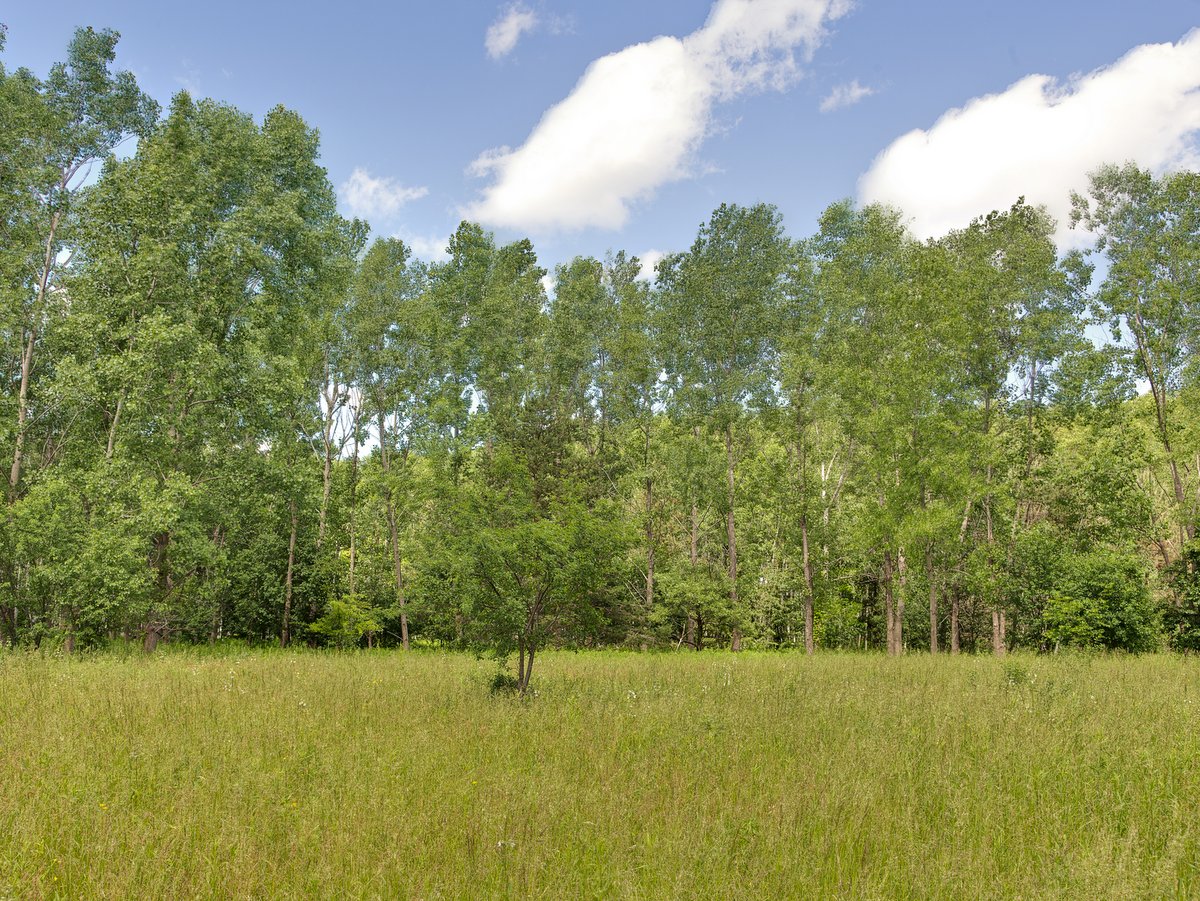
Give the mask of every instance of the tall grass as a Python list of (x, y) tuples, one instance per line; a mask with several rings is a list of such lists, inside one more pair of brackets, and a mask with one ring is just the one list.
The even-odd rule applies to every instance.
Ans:
[(242, 653), (218, 656), (188, 654), (70, 659), (0, 654), (0, 897), (631, 898), (1151, 898), (1200, 896), (1200, 663), (1182, 658), (983, 658), (693, 654), (549, 653), (539, 658), (534, 697), (524, 700), (488, 693), (493, 665), (450, 653)]

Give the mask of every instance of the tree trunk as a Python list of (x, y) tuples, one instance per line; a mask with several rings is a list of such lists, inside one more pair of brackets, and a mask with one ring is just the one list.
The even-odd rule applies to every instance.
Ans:
[(3, 628), (3, 637), (7, 640), (11, 647), (15, 648), (17, 643), (17, 635), (15, 606), (5, 602), (0, 602), (0, 624)]
[(384, 491), (386, 502), (386, 515), (389, 532), (389, 539), (392, 558), (395, 591), (400, 613), (402, 648), (409, 651), (409, 637), (402, 571), (402, 559), (398, 542), (398, 533), (392, 488), (389, 480), (391, 455), (387, 442), (386, 421), (385, 416), (381, 411), (378, 415), (381, 463), (384, 476)]
[[(165, 602), (173, 590), (173, 583), (168, 555), (170, 543), (170, 532), (161, 532), (154, 537), (154, 566), (156, 571), (157, 601), (165, 606)], [(143, 626), (144, 636), (144, 651), (151, 652), (155, 650), (165, 631), (165, 625), (153, 605), (148, 612)]]
[[(736, 489), (732, 422), (727, 422), (725, 430), (727, 499), (728, 508), (727, 517), (728, 565), (731, 607), (736, 618), (739, 614), (739, 606), (737, 581), (738, 577), (735, 513), (734, 509)], [(731, 642), (731, 650), (740, 651), (742, 638), (740, 627), (734, 626)]]
[(896, 654), (893, 587), (892, 578), (893, 571), (890, 550), (884, 552), (882, 576), (885, 604), (885, 621), (887, 654), (892, 655)]
[(959, 599), (959, 594), (956, 587), (951, 593), (950, 651), (951, 655), (956, 655), (960, 653)]
[(938, 598), (937, 587), (931, 572), (929, 578), (929, 607), (930, 629), (930, 647), (931, 655), (936, 655), (938, 652)]
[[(689, 549), (689, 563), (693, 570), (698, 564), (699, 509), (696, 500), (693, 496), (690, 511)], [(689, 613), (688, 628), (689, 644), (697, 651), (701, 651), (703, 642), (702, 621), (699, 611)]]
[(67, 612), (66, 623), (66, 636), (64, 648), (67, 654), (74, 654), (76, 644), (75, 631), (75, 622), (74, 611), (69, 609)]
[(349, 593), (352, 597), (356, 594), (355, 574), (356, 564), (356, 531), (357, 481), (359, 456), (358, 409), (356, 408), (352, 417), (353, 439), (353, 451), (351, 463), (351, 471), (349, 491), (350, 498), (348, 522), (349, 540), (348, 579)]
[(528, 649), (528, 653), (524, 677), (519, 693), (522, 697), (527, 693), (531, 678), (535, 655), (535, 648), (531, 643)]
[(405, 651), (409, 650), (410, 645), (402, 569), (402, 559), (398, 543), (398, 534), (394, 504), (389, 490), (387, 505), (387, 516), (392, 553), (395, 588), (400, 614), (402, 646)]
[(281, 647), (287, 647), (290, 641), (290, 623), (293, 593), (294, 565), (298, 526), (298, 515), (295, 501), (291, 499), (289, 503), (290, 517), (290, 529), (287, 567), (285, 579), (285, 589), (283, 617), (280, 641)]
[(646, 515), (645, 529), (646, 543), (646, 567), (645, 602), (647, 614), (653, 609), (654, 597), (655, 557), (654, 525), (652, 512), (653, 506), (653, 480), (648, 476), (645, 481), (645, 493)]
[(31, 328), (22, 354), (18, 399), (17, 424), (14, 439), (13, 459), (10, 471), (9, 484), (9, 493), (10, 503), (16, 501), (23, 460), (23, 450), (28, 410), (28, 395), (31, 376), (34, 347), (37, 332), (35, 328)]
[(689, 561), (691, 566), (694, 567), (698, 564), (698, 544), (699, 522), (699, 514), (697, 502), (693, 498), (690, 513), (689, 552)]
[(903, 636), (903, 628), (907, 587), (907, 571), (906, 560), (902, 547), (898, 552), (898, 562), (899, 590), (897, 594), (895, 609), (896, 622), (894, 631), (895, 643), (895, 653), (900, 656), (904, 651)]
[[(54, 243), (62, 216), (61, 209), (52, 215), (45, 245), (42, 270), (38, 283), (33, 312), (34, 321), (30, 324), (25, 346), (22, 353), (17, 415), (17, 425), (14, 437), (13, 459), (9, 477), (10, 501), (15, 501), (21, 474), (26, 425), (28, 414), (28, 403), (34, 351), (38, 330), (37, 318), (43, 308), (55, 261)], [(68, 179), (65, 174), (60, 186), (65, 189)]]
[(805, 584), (804, 615), (804, 638), (806, 654), (811, 655), (815, 652), (814, 620), (814, 587), (813, 572), (810, 554), (807, 520), (807, 513), (801, 513), (802, 561)]
[(323, 393), (325, 401), (324, 419), (322, 425), (322, 499), (318, 517), (318, 528), (316, 546), (319, 551), (323, 545), (327, 524), (327, 519), (332, 487), (332, 468), (334, 455), (333, 432), (335, 421), (335, 406), (338, 394), (336, 384), (331, 377), (328, 350), (325, 354), (325, 387)]
[(111, 462), (115, 450), (116, 436), (127, 392), (127, 388), (122, 388), (109, 430), (106, 446), (105, 459), (106, 462)]
[[(1186, 501), (1184, 489), (1177, 462), (1174, 457), (1170, 442), (1166, 403), (1166, 387), (1156, 376), (1156, 371), (1150, 360), (1145, 344), (1145, 324), (1139, 311), (1135, 317), (1137, 328), (1133, 329), (1139, 353), (1155, 404), (1156, 417), (1161, 441), (1171, 469), (1174, 495), (1181, 512)], [(1184, 523), (1183, 529), (1188, 540), (1195, 538), (1195, 523)]]

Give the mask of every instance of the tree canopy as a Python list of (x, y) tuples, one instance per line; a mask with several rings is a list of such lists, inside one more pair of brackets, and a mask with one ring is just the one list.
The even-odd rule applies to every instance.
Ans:
[(450, 237), (447, 260), (427, 265), (396, 237), (368, 243), (369, 225), (340, 217), (314, 132), (296, 112), (277, 107), (259, 121), (227, 105), (178, 93), (164, 113), (116, 63), (116, 33), (82, 28), (46, 78), (0, 66), (0, 434), (8, 474), (0, 564), (0, 637), (9, 645), (59, 643), (70, 649), (126, 638), (153, 648), (160, 640), (465, 646), (516, 659), (522, 693), (543, 646), (882, 648), (964, 651), (1077, 646), (1141, 650), (1200, 647), (1196, 530), (1199, 508), (1200, 174), (1154, 174), (1127, 163), (1098, 170), (1072, 216), (1092, 241), (1085, 254), (1059, 254), (1048, 214), (1019, 198), (934, 241), (913, 238), (900, 210), (838, 202), (823, 212), (813, 235), (792, 237), (775, 206), (721, 204), (687, 250), (664, 258), (648, 281), (634, 256), (576, 257), (547, 273), (528, 239), (505, 242), (467, 221)]

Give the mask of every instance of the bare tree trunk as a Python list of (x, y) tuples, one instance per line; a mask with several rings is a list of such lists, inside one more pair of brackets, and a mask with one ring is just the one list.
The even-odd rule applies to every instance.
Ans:
[(291, 639), (290, 623), (293, 593), (293, 588), (295, 553), (298, 527), (298, 516), (296, 504), (294, 499), (289, 502), (290, 518), (290, 529), (287, 568), (285, 579), (285, 589), (283, 617), (280, 641), (281, 647), (287, 647)]

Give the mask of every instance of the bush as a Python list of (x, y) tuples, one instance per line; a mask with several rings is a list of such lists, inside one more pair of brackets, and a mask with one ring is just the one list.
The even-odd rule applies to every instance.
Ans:
[(310, 626), (310, 631), (338, 648), (348, 648), (357, 646), (365, 634), (378, 632), (380, 627), (374, 616), (374, 611), (355, 595), (347, 595), (340, 599), (332, 600), (325, 614)]
[(1076, 556), (1067, 563), (1062, 587), (1048, 598), (1043, 613), (1047, 638), (1058, 644), (1088, 648), (1122, 649), (1133, 652), (1153, 650), (1160, 644), (1162, 630), (1161, 619), (1151, 596), (1143, 563), (1134, 556), (1106, 550)]

